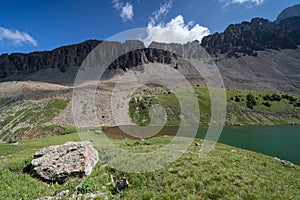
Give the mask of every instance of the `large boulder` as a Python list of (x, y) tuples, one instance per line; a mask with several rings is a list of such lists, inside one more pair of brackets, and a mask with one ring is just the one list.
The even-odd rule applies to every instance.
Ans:
[(42, 149), (38, 151), (34, 154), (34, 160), (32, 160), (32, 174), (46, 181), (57, 182), (65, 182), (67, 178), (72, 176), (78, 177), (82, 177), (91, 173), (99, 158), (97, 150), (93, 147), (92, 143), (87, 141), (80, 142), (69, 142), (59, 146), (52, 146)]

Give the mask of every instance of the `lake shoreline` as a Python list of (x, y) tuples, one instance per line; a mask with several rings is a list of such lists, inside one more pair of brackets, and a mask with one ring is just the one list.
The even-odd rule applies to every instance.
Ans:
[[(300, 126), (281, 126), (278, 125), (274, 126), (237, 126), (233, 127), (231, 126), (223, 127), (222, 132), (216, 142), (221, 143), (240, 148), (261, 153), (267, 155), (280, 158), (286, 160), (288, 160), (299, 165), (300, 163), (300, 159), (297, 153), (300, 151), (300, 148), (297, 142), (300, 140)], [(178, 136), (195, 138), (204, 139), (207, 134), (207, 127), (197, 127), (197, 131), (192, 127), (183, 127), (182, 133), (178, 133), (178, 127), (174, 126), (166, 126), (153, 136), (149, 137), (146, 135), (142, 136), (142, 133), (140, 138), (134, 136), (123, 132), (119, 127), (115, 127), (103, 129), (103, 132), (107, 137), (115, 139), (126, 139), (141, 140), (141, 138), (145, 139), (162, 137), (166, 136)], [(152, 127), (148, 127), (149, 130)]]
[[(264, 125), (260, 124), (252, 125), (247, 124), (245, 125), (223, 125), (223, 129), (225, 127), (299, 127), (300, 129), (300, 123), (298, 124), (281, 124), (283, 125), (276, 124)], [(101, 126), (102, 129), (106, 129), (118, 127), (123, 126), (134, 126), (136, 125), (129, 124), (128, 125), (124, 125), (116, 126), (117, 125), (111, 126), (107, 125), (103, 126)], [(221, 126), (222, 125), (213, 125), (207, 126), (203, 125), (199, 125), (198, 128), (205, 128)], [(166, 125), (162, 127), (177, 127), (179, 126), (173, 125)], [(184, 128), (192, 128), (196, 126), (194, 126), (181, 126)], [(156, 126), (144, 126), (147, 127), (158, 127)], [(137, 124), (136, 126), (138, 126)]]

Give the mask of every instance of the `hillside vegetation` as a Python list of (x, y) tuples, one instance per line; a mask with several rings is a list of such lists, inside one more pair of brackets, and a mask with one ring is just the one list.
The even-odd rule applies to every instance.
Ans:
[[(281, 93), (258, 91), (253, 91), (230, 89), (226, 89), (227, 106), (226, 125), (293, 125), (300, 124), (300, 95), (293, 95)], [(146, 125), (150, 123), (149, 110), (152, 105), (160, 104), (165, 108), (167, 115), (167, 125), (179, 125), (181, 112), (178, 100), (177, 99), (175, 93), (179, 92), (185, 88), (177, 88), (173, 91), (168, 89), (160, 88), (154, 88), (156, 89), (137, 90), (129, 104), (129, 113), (133, 122), (140, 125)], [(207, 126), (209, 123), (211, 114), (210, 107), (211, 102), (208, 89), (204, 87), (194, 87), (195, 95), (198, 101), (200, 110), (200, 125)]]
[[(47, 136), (65, 134), (76, 132), (76, 128), (70, 125), (65, 125), (56, 120), (53, 124), (51, 120), (60, 114), (67, 106), (70, 100), (59, 98), (55, 99), (31, 100), (12, 99), (8, 98), (4, 99), (0, 99), (0, 139), (10, 142), (27, 139), (44, 137)], [(294, 95), (281, 93), (228, 89), (226, 90), (227, 106), (227, 111), (225, 124), (230, 126), (249, 125), (295, 125), (300, 124), (300, 95)], [(180, 124), (181, 120), (185, 120), (186, 124), (189, 123), (188, 119), (196, 116), (184, 116), (181, 112), (178, 100), (174, 92), (183, 92), (186, 88), (177, 88), (173, 90), (162, 88), (139, 89), (133, 95), (129, 103), (129, 114), (133, 122), (140, 125), (146, 125), (150, 123), (149, 110), (152, 105), (161, 104), (165, 109), (167, 116), (166, 126), (175, 126)], [(198, 101), (200, 110), (200, 120), (199, 124), (206, 127), (210, 122), (211, 113), (210, 110), (210, 98), (208, 89), (204, 87), (198, 87), (194, 87), (195, 97)], [(184, 102), (188, 107), (190, 101), (189, 97), (184, 97)], [(72, 115), (63, 115), (60, 117), (72, 118)]]
[[(28, 101), (16, 99), (1, 99), (0, 104), (0, 138), (6, 141), (13, 141), (17, 139), (25, 139), (37, 137), (41, 137), (47, 135), (52, 134), (55, 132), (62, 132), (66, 130), (63, 126), (58, 128), (64, 129), (63, 131), (57, 130), (55, 131), (55, 126), (47, 126), (46, 123), (52, 120), (56, 116), (63, 110), (65, 109), (69, 101), (64, 99), (55, 99), (39, 101)], [(65, 127), (70, 128), (72, 127)]]

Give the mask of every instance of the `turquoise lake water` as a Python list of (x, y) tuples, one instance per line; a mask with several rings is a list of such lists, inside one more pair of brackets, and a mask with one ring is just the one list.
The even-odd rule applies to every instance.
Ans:
[[(219, 139), (218, 142), (245, 149), (288, 160), (296, 164), (300, 165), (300, 126), (286, 126), (281, 127), (273, 126), (268, 127), (224, 127)], [(131, 138), (131, 136), (123, 133), (118, 127), (115, 127), (104, 130), (105, 134), (110, 137), (117, 138)], [(169, 135), (173, 135), (177, 133), (178, 127), (164, 127), (156, 136)], [(205, 128), (199, 128), (197, 131), (197, 137), (203, 139), (206, 133), (207, 129)], [(194, 134), (195, 128), (184, 128), (185, 137), (186, 135), (188, 137)]]

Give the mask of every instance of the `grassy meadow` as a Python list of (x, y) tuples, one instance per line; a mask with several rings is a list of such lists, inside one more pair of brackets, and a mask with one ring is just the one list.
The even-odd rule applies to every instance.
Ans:
[[(68, 101), (63, 99), (54, 99), (37, 102), (24, 102), (1, 99), (0, 108), (2, 113), (0, 123), (1, 137), (10, 142), (19, 141), (19, 145), (15, 146), (10, 143), (0, 143), (0, 199), (34, 199), (46, 196), (53, 196), (64, 190), (69, 190), (71, 195), (77, 186), (82, 183), (82, 193), (101, 191), (104, 195), (98, 199), (285, 199), (300, 199), (300, 167), (296, 165), (286, 165), (276, 162), (274, 158), (264, 155), (217, 143), (215, 147), (205, 158), (199, 158), (200, 147), (193, 144), (174, 162), (159, 170), (145, 173), (130, 173), (119, 171), (110, 167), (107, 163), (108, 158), (104, 158), (102, 153), (107, 147), (105, 143), (98, 143), (94, 145), (99, 151), (100, 160), (90, 176), (82, 179), (76, 178), (71, 178), (64, 184), (46, 183), (32, 177), (26, 171), (36, 151), (43, 147), (60, 144), (70, 141), (91, 140), (91, 137), (85, 138), (80, 137), (73, 126), (47, 124), (68, 105)], [(299, 124), (300, 96), (280, 93), (226, 89), (227, 112), (226, 119), (226, 125), (282, 125)], [(146, 125), (150, 122), (148, 112), (151, 105), (160, 104), (164, 106), (167, 114), (167, 125), (178, 125), (181, 121), (179, 103), (173, 92), (167, 89), (157, 88), (155, 90), (137, 91), (129, 103), (129, 113), (133, 121), (138, 124)], [(123, 139), (110, 139), (115, 145), (127, 151), (144, 153), (153, 151), (160, 148), (169, 143), (171, 136), (141, 140)], [(194, 87), (200, 110), (201, 119), (200, 125), (207, 126), (210, 119), (210, 101), (208, 88)], [(111, 192), (115, 181), (124, 177), (129, 181), (129, 187), (113, 196)], [(18, 135), (23, 135), (30, 129), (34, 133), (38, 133), (34, 139), (19, 140)], [(91, 128), (89, 132), (93, 134), (94, 139), (104, 137), (99, 130)], [(193, 143), (202, 143), (202, 139), (195, 139)], [(34, 130), (29, 125), (34, 123)], [(50, 132), (54, 134), (41, 134)]]
[[(34, 152), (43, 147), (56, 144), (61, 144), (67, 141), (79, 141), (80, 139), (76, 133), (71, 134), (21, 141), (19, 146), (11, 146), (8, 144), (0, 144), (0, 195), (2, 199), (34, 199), (48, 195), (52, 196), (64, 190), (70, 190), (70, 194), (72, 194), (76, 186), (83, 182), (84, 188), (82, 193), (100, 191), (106, 194), (98, 198), (100, 199), (140, 199), (296, 199), (300, 197), (300, 166), (295, 166), (283, 165), (277, 162), (271, 157), (221, 144), (217, 144), (214, 149), (205, 157), (200, 159), (198, 155), (200, 147), (193, 145), (178, 159), (164, 168), (156, 171), (136, 174), (123, 172), (110, 168), (103, 160), (98, 163), (90, 176), (82, 179), (72, 178), (62, 185), (51, 183), (45, 183), (32, 177), (23, 171), (33, 158)], [(111, 140), (118, 146), (124, 149), (135, 152), (148, 152), (161, 147), (169, 142), (170, 137), (159, 137), (142, 141), (136, 140)], [(111, 179), (117, 180), (124, 177), (129, 181), (129, 187), (113, 196), (110, 192), (113, 186)], [(96, 146), (101, 153), (102, 144), (96, 144)], [(194, 141), (201, 144), (201, 140), (197, 139)]]

